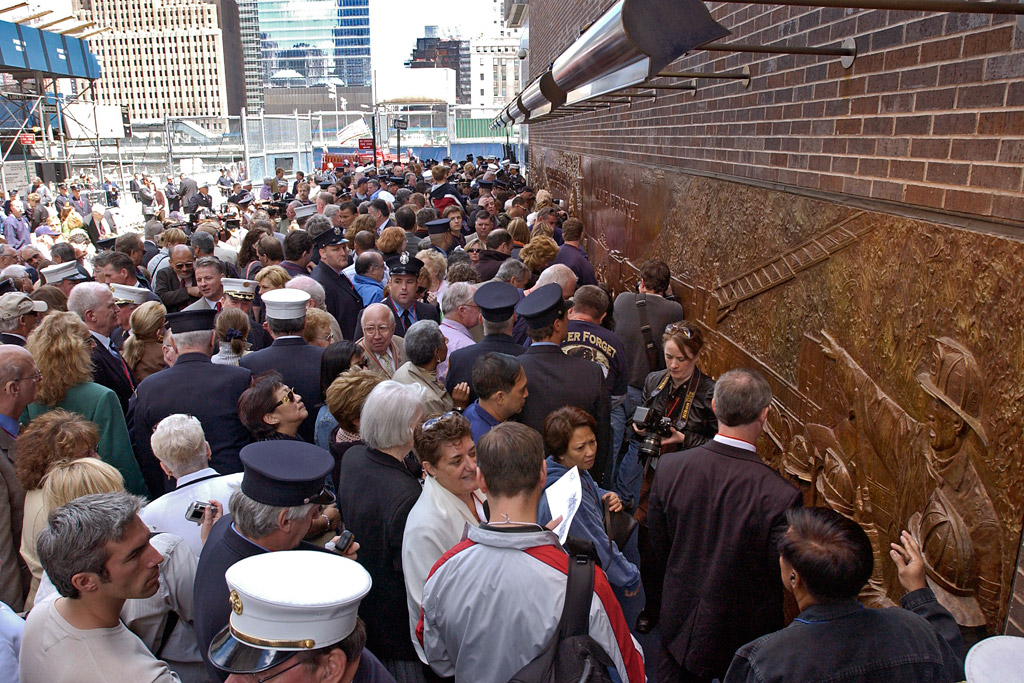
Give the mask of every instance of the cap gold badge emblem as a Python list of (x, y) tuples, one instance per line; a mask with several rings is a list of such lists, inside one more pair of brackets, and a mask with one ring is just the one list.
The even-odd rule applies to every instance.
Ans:
[(238, 593), (234, 590), (232, 590), (229, 595), (229, 599), (232, 609), (235, 614), (241, 615), (243, 610), (242, 607), (242, 602), (240, 597)]

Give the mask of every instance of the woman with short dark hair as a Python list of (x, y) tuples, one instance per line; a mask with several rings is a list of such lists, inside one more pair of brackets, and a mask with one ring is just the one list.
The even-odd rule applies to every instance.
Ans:
[[(550, 413), (544, 421), (543, 435), (547, 458), (547, 478), (545, 488), (550, 487), (574, 468), (578, 470), (582, 494), (580, 506), (570, 525), (570, 535), (592, 541), (601, 564), (629, 623), (638, 615), (641, 606), (638, 595), (641, 583), (641, 577), (638, 568), (622, 555), (621, 549), (609, 537), (605, 527), (605, 507), (613, 514), (622, 510), (622, 504), (617, 494), (600, 488), (589, 473), (595, 461), (597, 452), (596, 421), (590, 414), (574, 406), (567, 406)], [(552, 518), (546, 496), (541, 499), (538, 512), (538, 523), (544, 524)]]
[(307, 416), (308, 412), (300, 395), (283, 383), (281, 375), (276, 372), (268, 372), (255, 378), (252, 385), (238, 399), (238, 411), (240, 420), (256, 441), (284, 439), (289, 440), (303, 440), (297, 434), (300, 426)]
[(315, 422), (315, 434), (314, 441), (317, 446), (329, 450), (331, 433), (339, 425), (327, 405), (327, 392), (332, 382), (351, 367), (366, 367), (366, 361), (362, 347), (350, 341), (335, 341), (326, 347), (321, 357), (320, 380), (320, 398), (322, 405)]

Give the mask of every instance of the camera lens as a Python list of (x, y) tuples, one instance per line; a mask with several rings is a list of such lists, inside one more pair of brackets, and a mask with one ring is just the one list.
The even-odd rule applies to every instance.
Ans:
[(660, 456), (661, 450), (661, 436), (656, 433), (650, 433), (641, 443), (638, 448), (638, 459), (642, 461), (652, 458), (656, 458)]

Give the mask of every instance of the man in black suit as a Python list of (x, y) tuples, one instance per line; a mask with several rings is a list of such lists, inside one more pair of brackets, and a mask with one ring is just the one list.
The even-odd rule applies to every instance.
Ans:
[(111, 339), (112, 332), (118, 327), (118, 309), (113, 295), (108, 285), (95, 282), (86, 282), (75, 287), (68, 298), (68, 310), (79, 316), (91, 332), (94, 343), (91, 355), (93, 367), (93, 381), (109, 388), (117, 394), (123, 411), (128, 412), (129, 402), (135, 390), (135, 384), (128, 366), (117, 350)]
[[(228, 675), (209, 664), (209, 646), (218, 632), (228, 624), (233, 602), (225, 578), (226, 570), (240, 560), (269, 552), (296, 550), (324, 551), (323, 547), (301, 541), (310, 530), (325, 531), (340, 520), (333, 506), (324, 511), (329, 520), (325, 522), (319, 506), (332, 503), (335, 497), (325, 489), (325, 480), (333, 465), (333, 460), (327, 452), (312, 445), (293, 442), (270, 441), (251, 444), (242, 449), (241, 458), (245, 471), (238, 494), (237, 516), (233, 518), (227, 511), (211, 530), (200, 557), (194, 586), (195, 630), (200, 652), (207, 663), (211, 680), (224, 680)], [(286, 510), (275, 516), (277, 523), (269, 531), (254, 518), (257, 512), (282, 510)], [(295, 518), (291, 511), (304, 513)]]
[(39, 315), (47, 310), (47, 304), (43, 301), (32, 300), (28, 295), (22, 292), (7, 292), (0, 296), (0, 342), (6, 345), (10, 344), (24, 347), (28, 336), (38, 323)]
[(238, 364), (257, 375), (270, 371), (278, 371), (285, 383), (301, 396), (308, 409), (308, 415), (300, 427), (298, 435), (309, 443), (313, 443), (316, 417), (323, 402), (320, 396), (320, 368), (323, 349), (309, 344), (303, 338), (307, 303), (310, 299), (309, 294), (301, 290), (283, 288), (265, 293), (261, 298), (267, 317), (264, 327), (275, 340), (269, 347), (242, 357)]
[(199, 187), (196, 181), (190, 177), (186, 177), (182, 173), (180, 179), (180, 183), (177, 189), (179, 207), (187, 207), (193, 196), (199, 193)]
[(160, 268), (156, 274), (154, 290), (169, 312), (178, 312), (200, 299), (200, 291), (195, 279), (194, 268), (195, 259), (191, 248), (186, 245), (176, 245), (171, 250), (169, 257), (170, 268)]
[(342, 270), (348, 265), (349, 249), (348, 241), (344, 236), (344, 229), (332, 225), (329, 219), (321, 215), (315, 215), (308, 219), (306, 229), (312, 235), (316, 229), (322, 230), (314, 236), (314, 247), (319, 251), (320, 261), (309, 275), (324, 288), (326, 310), (337, 320), (345, 340), (353, 341), (360, 336), (357, 332), (357, 325), (363, 305), (362, 299), (347, 276), (342, 274)]
[(659, 681), (707, 681), (723, 677), (736, 650), (744, 644), (783, 627), (783, 586), (780, 580), (777, 540), (787, 530), (786, 510), (801, 505), (801, 493), (761, 460), (754, 445), (767, 420), (772, 390), (762, 375), (750, 369), (736, 369), (721, 375), (716, 384), (712, 405), (720, 427), (715, 439), (691, 450), (666, 454), (660, 458), (649, 499), (647, 521), (657, 561), (657, 576), (664, 576), (660, 625), (662, 643)]
[(250, 440), (250, 434), (238, 418), (237, 400), (250, 384), (251, 374), (249, 370), (229, 365), (216, 365), (209, 362), (215, 348), (214, 323), (217, 312), (210, 310), (167, 314), (167, 321), (170, 326), (170, 338), (166, 341), (177, 355), (173, 366), (149, 376), (138, 385), (136, 395), (130, 402), (127, 421), (134, 451), (153, 499), (174, 488), (174, 483), (164, 475), (150, 445), (150, 439), (157, 424), (168, 415), (179, 413), (193, 415), (201, 422), (211, 450), (210, 466), (222, 475), (242, 471), (239, 452)]
[(596, 419), (598, 448), (595, 464), (589, 472), (599, 482), (610, 459), (610, 404), (601, 366), (595, 362), (567, 355), (560, 349), (568, 334), (567, 306), (562, 297), (562, 287), (556, 283), (550, 283), (535, 289), (515, 307), (516, 313), (527, 320), (527, 330), (533, 344), (518, 358), (526, 374), (528, 397), (522, 410), (515, 419), (543, 433), (544, 420), (553, 411), (568, 405), (575, 406), (591, 414)]
[(398, 259), (391, 261), (390, 295), (381, 302), (391, 309), (396, 321), (395, 335), (402, 337), (411, 325), (421, 320), (432, 320), (440, 324), (440, 315), (437, 307), (418, 300), (418, 278), (424, 262), (403, 252)]
[(511, 335), (515, 320), (514, 308), (519, 301), (519, 292), (508, 282), (494, 281), (485, 283), (477, 288), (473, 298), (475, 304), (479, 307), (483, 320), (484, 337), (480, 342), (457, 350), (450, 355), (445, 385), (450, 394), (457, 384), (464, 382), (470, 383), (470, 404), (478, 398), (472, 386), (472, 372), (475, 361), (488, 353), (496, 352), (518, 357), (526, 351), (525, 347), (513, 341)]

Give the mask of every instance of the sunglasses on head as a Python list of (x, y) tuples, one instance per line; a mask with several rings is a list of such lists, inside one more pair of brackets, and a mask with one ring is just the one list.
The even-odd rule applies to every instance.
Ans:
[(449, 411), (442, 415), (434, 418), (429, 419), (422, 423), (421, 427), (421, 431), (426, 431), (434, 427), (444, 420), (460, 414), (456, 411)]
[(683, 335), (687, 339), (693, 339), (697, 333), (695, 329), (685, 322), (675, 322), (666, 326), (665, 331), (668, 334), (673, 334), (678, 333)]

